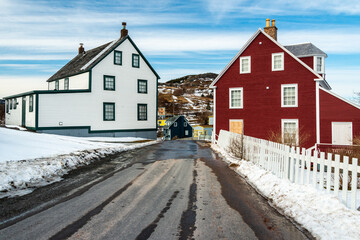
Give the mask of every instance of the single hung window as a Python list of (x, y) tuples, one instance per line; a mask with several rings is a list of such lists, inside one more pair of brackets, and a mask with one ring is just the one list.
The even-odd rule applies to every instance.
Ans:
[(284, 70), (284, 53), (273, 53), (272, 56), (272, 71), (280, 71)]
[(14, 106), (13, 104), (13, 109), (16, 109), (17, 107), (17, 99), (16, 98), (12, 100), (15, 102), (13, 102)]
[(324, 73), (324, 57), (320, 56), (314, 56), (314, 70), (319, 73)]
[(282, 97), (281, 103), (281, 107), (297, 107), (298, 105), (298, 95), (297, 84), (285, 84), (281, 85), (281, 99)]
[(229, 91), (229, 104), (230, 108), (243, 108), (243, 88), (230, 88)]
[(64, 81), (64, 90), (69, 90), (69, 78), (65, 78)]
[(55, 83), (55, 90), (59, 90), (59, 80), (56, 80)]
[(14, 109), (13, 108), (13, 99), (8, 100), (10, 101), (10, 110)]
[(147, 93), (147, 80), (142, 80), (138, 79), (138, 93)]
[(110, 90), (114, 91), (115, 89), (115, 76), (112, 76), (104, 75), (104, 90)]
[(116, 51), (115, 49), (114, 54), (114, 64), (117, 65), (122, 65), (122, 52), (120, 51)]
[(103, 103), (103, 120), (106, 121), (114, 121), (115, 119), (115, 103)]
[(33, 95), (30, 95), (29, 98), (29, 112), (33, 112)]
[(6, 100), (6, 113), (9, 113), (9, 110), (10, 100)]
[(283, 143), (293, 145), (298, 145), (299, 128), (297, 119), (282, 119), (282, 137)]
[(132, 67), (139, 68), (140, 66), (140, 58), (138, 54), (132, 54)]
[(147, 104), (138, 104), (138, 121), (146, 121), (147, 119)]
[(251, 71), (251, 57), (249, 56), (245, 57), (240, 57), (240, 74), (246, 73), (250, 73)]

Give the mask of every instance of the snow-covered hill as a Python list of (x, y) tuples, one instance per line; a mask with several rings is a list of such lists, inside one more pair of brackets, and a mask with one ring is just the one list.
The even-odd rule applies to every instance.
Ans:
[(209, 87), (212, 81), (216, 78), (217, 74), (213, 73), (203, 73), (205, 74), (189, 75), (176, 79), (168, 81), (165, 83), (159, 83), (158, 89), (159, 91), (158, 106), (167, 108), (165, 113), (175, 115), (185, 115), (192, 125), (201, 124), (206, 124), (205, 119), (212, 114), (213, 104), (213, 91)]

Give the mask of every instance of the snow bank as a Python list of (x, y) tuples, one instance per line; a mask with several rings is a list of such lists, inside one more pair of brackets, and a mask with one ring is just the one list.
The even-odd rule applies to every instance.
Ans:
[(262, 169), (250, 162), (233, 158), (225, 151), (217, 145), (212, 145), (212, 148), (223, 155), (228, 162), (235, 163), (239, 165), (235, 170), (243, 177), (260, 193), (269, 199), (275, 207), (285, 215), (294, 220), (312, 233), (316, 238), (323, 239), (360, 239), (360, 229), (358, 225), (360, 221), (360, 212), (349, 209), (344, 205), (334, 196), (325, 193), (319, 192), (311, 186), (303, 185), (299, 185), (292, 183), (288, 180), (278, 178), (270, 172)]
[(129, 142), (146, 140), (141, 138), (81, 138), (48, 134), (44, 134), (0, 128), (0, 198), (2, 197), (24, 193), (31, 192), (31, 187), (45, 185), (60, 180), (62, 176), (71, 170), (83, 165), (86, 165), (107, 155), (142, 147), (159, 142), (157, 141), (144, 142), (130, 145), (115, 143), (116, 141)]

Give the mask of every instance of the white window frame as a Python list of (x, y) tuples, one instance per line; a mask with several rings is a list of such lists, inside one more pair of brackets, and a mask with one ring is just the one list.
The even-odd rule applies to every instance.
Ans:
[[(315, 72), (323, 74), (325, 69), (325, 58), (322, 56), (314, 56), (313, 59), (313, 68)], [(318, 58), (321, 58), (322, 60), (321, 71), (317, 71), (317, 64)]]
[[(282, 53), (273, 53), (272, 56), (272, 71), (283, 71), (284, 69), (284, 52), (280, 52)], [(275, 63), (274, 60), (275, 56), (281, 56), (282, 58), (281, 57), (282, 63), (282, 67), (278, 69), (273, 68), (275, 67), (274, 64)]]
[[(240, 57), (240, 74), (244, 74), (251, 73), (251, 56), (247, 56), (243, 57)], [(242, 66), (242, 61), (245, 60), (249, 60), (248, 63), (249, 61), (249, 66), (248, 71), (243, 71)]]
[[(229, 108), (232, 109), (243, 109), (243, 100), (244, 102), (243, 95), (243, 87), (239, 87), (241, 88), (229, 88)], [(231, 104), (232, 91), (234, 91), (235, 90), (241, 90), (241, 103), (239, 107), (233, 107)]]
[(299, 145), (299, 123), (298, 119), (282, 119), (281, 122), (281, 133), (283, 143), (284, 141), (284, 129), (285, 123), (296, 123), (297, 132), (296, 133), (296, 145)]
[[(281, 107), (287, 108), (288, 107), (298, 107), (298, 84), (282, 84), (281, 87)], [(295, 87), (295, 105), (284, 105), (284, 88), (286, 88), (287, 87)]]

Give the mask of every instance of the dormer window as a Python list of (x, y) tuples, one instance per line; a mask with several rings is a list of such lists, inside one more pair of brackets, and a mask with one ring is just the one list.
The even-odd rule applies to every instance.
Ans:
[(245, 57), (240, 57), (240, 74), (249, 73), (251, 72), (251, 57), (249, 56)]
[(324, 57), (320, 56), (314, 56), (314, 70), (319, 73), (324, 73)]
[(281, 53), (273, 53), (272, 56), (272, 71), (283, 71), (284, 69), (284, 54), (283, 52)]

